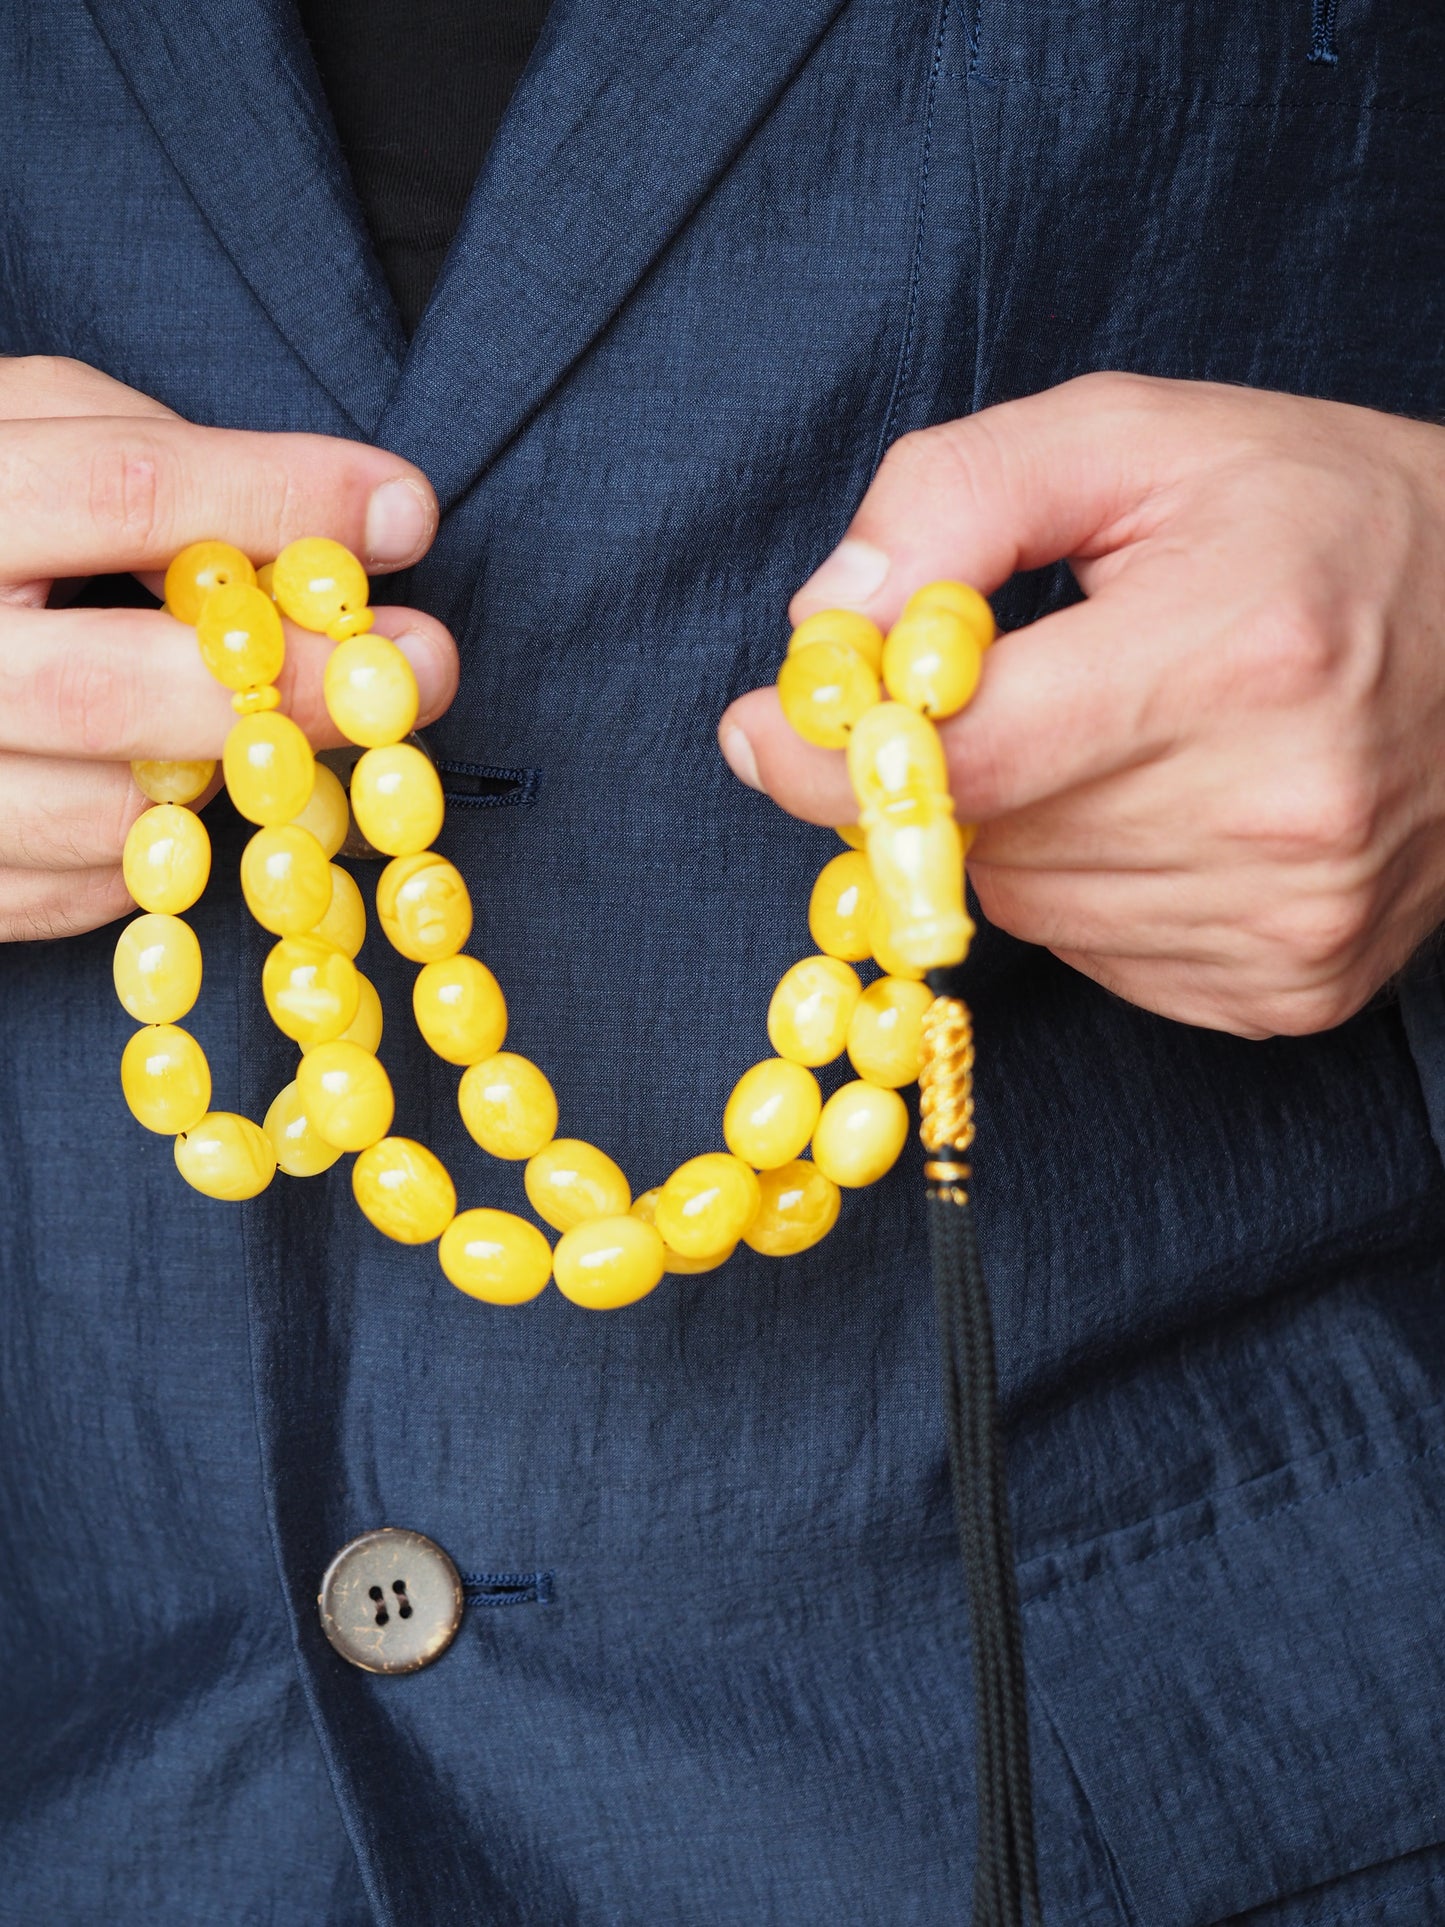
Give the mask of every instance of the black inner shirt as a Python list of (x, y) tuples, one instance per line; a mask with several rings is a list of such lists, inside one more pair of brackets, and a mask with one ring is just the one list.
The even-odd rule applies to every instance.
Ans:
[(545, 22), (551, 0), (299, 0), (299, 9), (362, 209), (409, 336), (414, 331), (460, 221), (475, 178)]

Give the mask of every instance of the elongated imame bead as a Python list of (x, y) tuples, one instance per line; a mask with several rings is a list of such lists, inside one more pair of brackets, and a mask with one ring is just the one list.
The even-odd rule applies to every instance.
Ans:
[(887, 702), (876, 705), (860, 721), (848, 740), (847, 764), (850, 781), (864, 813), (906, 797), (948, 795), (944, 749), (932, 722), (904, 703)]
[(131, 762), (132, 778), (143, 795), (154, 803), (189, 804), (203, 794), (213, 778), (216, 766), (214, 760), (187, 761), (145, 759)]
[(458, 955), (424, 965), (413, 984), (413, 1007), (418, 1029), (430, 1048), (447, 1063), (469, 1067), (499, 1052), (505, 1039), (508, 1019), (506, 1003), (499, 983), (487, 966), (473, 957)]
[(336, 863), (327, 866), (332, 890), (324, 915), (310, 929), (310, 934), (333, 945), (353, 960), (364, 943), (366, 931), (366, 912), (361, 890), (349, 872)]
[(787, 656), (778, 675), (778, 696), (786, 719), (800, 737), (818, 746), (833, 749), (845, 747), (855, 723), (879, 700), (880, 688), (877, 673), (855, 649), (841, 642), (821, 641), (808, 644)]
[(508, 1160), (530, 1159), (554, 1138), (558, 1119), (558, 1105), (553, 1089), (543, 1072), (530, 1060), (513, 1052), (498, 1052), (468, 1067), (461, 1080), (458, 1093), (459, 1110), (466, 1129), (481, 1147), (495, 1157)]
[(361, 998), (358, 974), (350, 959), (330, 945), (307, 935), (281, 938), (268, 954), (262, 972), (263, 997), (270, 1015), (282, 1033), (303, 1045), (324, 1043), (340, 1037), (355, 1016)]
[(377, 1058), (360, 1046), (337, 1039), (306, 1052), (298, 1067), (296, 1081), (300, 1104), (318, 1136), (341, 1151), (362, 1151), (385, 1137), (394, 1118), (394, 1096), (389, 1077)]
[(981, 649), (986, 650), (994, 641), (997, 631), (992, 609), (986, 598), (970, 585), (950, 580), (941, 580), (923, 586), (909, 597), (902, 612), (904, 619), (924, 610), (946, 610), (964, 621)]
[(489, 1208), (476, 1208), (459, 1213), (441, 1234), (439, 1257), (443, 1274), (459, 1289), (479, 1301), (507, 1306), (529, 1302), (544, 1290), (552, 1273), (552, 1249), (538, 1228), (516, 1214)]
[(759, 1210), (761, 1195), (756, 1173), (738, 1157), (724, 1153), (709, 1153), (690, 1159), (673, 1172), (661, 1188), (655, 1207), (655, 1224), (666, 1244), (686, 1257), (714, 1254), (743, 1236)]
[(243, 1201), (259, 1195), (270, 1183), (278, 1166), (275, 1148), (267, 1133), (250, 1119), (231, 1112), (208, 1112), (197, 1124), (176, 1137), (174, 1156), (180, 1174), (193, 1189), (211, 1198), (228, 1201)]
[(813, 1139), (813, 1161), (834, 1183), (845, 1188), (856, 1188), (876, 1182), (890, 1170), (903, 1149), (908, 1133), (908, 1109), (897, 1091), (857, 1080), (841, 1087), (825, 1102)]
[(366, 608), (369, 600), (369, 582), (361, 563), (342, 545), (327, 538), (310, 537), (291, 542), (271, 564), (271, 589), (282, 612), (301, 627), (322, 633), (343, 615)]
[[(380, 1045), (383, 1032), (384, 1014), (379, 995), (369, 978), (358, 969), (356, 973), (359, 991), (356, 1013), (338, 1037), (332, 1041), (351, 1043), (374, 1055)], [(300, 1047), (303, 1055), (322, 1045), (302, 1043)]]
[(850, 648), (859, 655), (875, 674), (880, 672), (884, 641), (883, 633), (875, 622), (860, 613), (842, 609), (820, 611), (808, 617), (792, 631), (787, 652), (790, 656), (816, 642), (828, 642)]
[(869, 923), (877, 894), (866, 854), (850, 850), (831, 859), (819, 873), (810, 896), (808, 918), (810, 933), (821, 952), (847, 962), (861, 961), (870, 955)]
[(274, 602), (257, 585), (239, 582), (215, 588), (207, 597), (195, 622), (200, 655), (210, 675), (231, 691), (246, 691), (274, 684), (283, 666), (285, 655), (284, 630)]
[(907, 798), (869, 816), (868, 861), (885, 914), (888, 940), (893, 952), (913, 966), (926, 970), (960, 961), (966, 956), (975, 928), (964, 906), (964, 846), (949, 796)]
[(926, 975), (924, 969), (911, 963), (897, 952), (893, 944), (886, 907), (881, 902), (876, 904), (870, 923), (870, 944), (874, 960), (888, 978), (919, 981)]
[(223, 750), (223, 768), (227, 790), (236, 809), (246, 820), (267, 827), (293, 822), (306, 806), (314, 785), (316, 763), (308, 739), (292, 720), (274, 711), (242, 716), (230, 729)]
[(590, 1219), (627, 1214), (631, 1204), (630, 1184), (620, 1167), (599, 1148), (578, 1139), (553, 1139), (528, 1160), (523, 1177), (527, 1196), (538, 1216), (563, 1233)]
[(451, 957), (461, 950), (472, 930), (473, 910), (467, 885), (453, 864), (429, 849), (393, 859), (382, 872), (376, 887), (376, 909), (381, 928), (394, 949), (413, 962), (428, 963)]
[(401, 742), (415, 726), (419, 704), (418, 688), (411, 666), (395, 642), (369, 632), (339, 643), (328, 658), (324, 673), (324, 697), (331, 720), (348, 740), (372, 748)]
[(158, 805), (146, 811), (132, 824), (123, 849), (123, 877), (128, 890), (142, 910), (173, 915), (192, 907), (205, 890), (211, 868), (211, 844), (206, 828), (195, 813), (179, 805)]
[(305, 829), (316, 837), (328, 859), (334, 859), (343, 848), (350, 825), (350, 811), (345, 789), (334, 771), (318, 760), (314, 764), (312, 792), (304, 807), (290, 820), (297, 827)]
[(838, 1186), (812, 1162), (799, 1160), (760, 1173), (761, 1204), (757, 1215), (744, 1235), (745, 1244), (762, 1255), (778, 1257), (794, 1255), (819, 1243), (832, 1229), (839, 1214), (841, 1199)]
[(340, 1149), (327, 1143), (315, 1129), (308, 1114), (297, 1083), (293, 1080), (279, 1092), (266, 1113), (263, 1128), (274, 1150), (278, 1167), (289, 1176), (309, 1177), (321, 1174), (335, 1164), (343, 1154)]
[(829, 956), (815, 956), (802, 959), (781, 977), (768, 1007), (767, 1025), (769, 1040), (780, 1056), (801, 1065), (816, 1067), (832, 1062), (843, 1053), (852, 1012), (862, 990), (861, 980), (850, 964)]
[(584, 1308), (610, 1310), (630, 1304), (649, 1294), (663, 1279), (665, 1263), (663, 1241), (654, 1227), (629, 1214), (590, 1219), (565, 1232), (552, 1255), (553, 1270), (558, 1289), (572, 1302)]
[(168, 1024), (176, 1022), (192, 1008), (199, 994), (202, 978), (202, 953), (192, 928), (175, 916), (149, 912), (134, 919), (122, 930), (114, 951), (113, 974), (118, 999), (129, 1014), (143, 1024)]
[(121, 1076), (123, 1095), (133, 1115), (148, 1130), (171, 1136), (194, 1127), (208, 1111), (211, 1093), (211, 1075), (205, 1053), (194, 1037), (174, 1024), (151, 1025), (133, 1034), (122, 1053)]
[[(718, 1251), (699, 1257), (688, 1257), (674, 1251), (664, 1243), (664, 1270), (671, 1275), (696, 1275), (719, 1269), (732, 1257), (736, 1249), (736, 1241), (728, 1244)], [(635, 1200), (630, 1213), (646, 1224), (655, 1226), (656, 1203), (662, 1188), (654, 1187)]]
[(190, 625), (195, 625), (205, 601), (214, 590), (234, 584), (255, 585), (256, 572), (250, 560), (232, 545), (221, 541), (205, 540), (187, 545), (171, 562), (165, 573), (164, 588), (164, 605), (177, 620)]
[(944, 719), (960, 711), (974, 695), (982, 671), (983, 650), (966, 620), (943, 608), (925, 608), (901, 619), (890, 632), (883, 654), (883, 680), (890, 696), (934, 719)]
[(300, 935), (312, 930), (325, 915), (332, 898), (332, 872), (320, 844), (309, 832), (287, 823), (257, 830), (245, 847), (239, 864), (242, 893), (253, 918), (265, 929), (278, 936)]
[(886, 976), (866, 987), (850, 1021), (847, 1044), (849, 1057), (859, 1076), (868, 1082), (892, 1089), (915, 1083), (921, 1068), (923, 1020), (934, 996), (924, 983)]
[(353, 768), (350, 793), (351, 809), (359, 829), (375, 849), (392, 856), (411, 855), (427, 849), (440, 831), (444, 816), (444, 803), (438, 772), (425, 754), (413, 745), (401, 743), (367, 751)]
[(754, 1065), (737, 1081), (725, 1107), (722, 1132), (729, 1151), (757, 1170), (777, 1168), (796, 1159), (809, 1142), (820, 1114), (822, 1101), (819, 1084), (812, 1071), (795, 1062), (777, 1056)]
[(357, 1159), (352, 1172), (352, 1191), (362, 1212), (378, 1231), (397, 1242), (413, 1246), (439, 1239), (456, 1214), (456, 1195), (453, 1181), (443, 1164), (428, 1148), (411, 1139), (393, 1135), (370, 1145)]

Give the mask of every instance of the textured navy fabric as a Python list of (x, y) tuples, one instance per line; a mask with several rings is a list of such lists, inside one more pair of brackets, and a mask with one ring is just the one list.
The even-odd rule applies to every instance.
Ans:
[[(762, 1017), (774, 978), (804, 948), (807, 885), (835, 844), (732, 782), (712, 742), (723, 704), (775, 671), (788, 594), (837, 540), (885, 445), (902, 431), (1099, 366), (1241, 381), (1434, 415), (1445, 405), (1445, 17), (1410, 0), (927, 0), (559, 0), (415, 339), (406, 346), (338, 160), (299, 28), (282, 0), (23, 0), (0, 13), (0, 349), (78, 355), (199, 420), (378, 437), (428, 468), (449, 510), (432, 556), (385, 592), (435, 610), (462, 641), (462, 693), (432, 739), (461, 796), (491, 770), (490, 807), (452, 809), (442, 845), (474, 889), (477, 951), (503, 976), (516, 1044), (555, 1074), (565, 1119), (647, 1184), (714, 1140), (724, 1092), (766, 1048)], [(124, 1111), (114, 1069), (125, 1038), (104, 933), (0, 951), (0, 1465), (4, 1482), (0, 1921), (49, 1922), (928, 1924), (967, 1919), (973, 1794), (965, 1614), (949, 1505), (916, 1152), (807, 1257), (672, 1281), (636, 1309), (597, 1318), (552, 1294), (512, 1312), (477, 1306), (358, 1218), (344, 1169), (234, 1208), (198, 1199)], [(1059, 1927), (1445, 1922), (1445, 1167), (1445, 1029), (1438, 974), (1320, 1038), (1251, 1045), (1141, 1015), (1034, 950), (984, 930), (972, 969), (981, 1055), (978, 1202), (1011, 1426), (1046, 1916)], [(313, 1595), (338, 1545), (382, 1523), (430, 1533), (469, 1575), (548, 1575), (506, 1612), (473, 1601), (445, 1659), (411, 1678), (365, 1677), (325, 1645)], [(208, 972), (196, 1019), (224, 1105), (260, 1114), (293, 1062), (259, 1002), (260, 939), (237, 902), (238, 825), (215, 805), (216, 881), (197, 916)], [(442, 1151), (467, 1202), (522, 1206), (521, 1183), (461, 1133), (451, 1073), (410, 1034), (407, 967), (371, 934), (361, 960), (382, 991), (400, 1127)], [(1056, 571), (1011, 584), (1000, 608), (1016, 624), (1069, 593)]]

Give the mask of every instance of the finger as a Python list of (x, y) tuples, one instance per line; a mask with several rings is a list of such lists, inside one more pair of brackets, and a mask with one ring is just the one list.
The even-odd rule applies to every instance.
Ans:
[(135, 906), (117, 866), (54, 873), (34, 870), (0, 870), (0, 942), (52, 940), (77, 935), (115, 921)]
[(1249, 953), (1237, 913), (1240, 884), (1222, 877), (1203, 879), (1184, 871), (1076, 873), (1001, 868), (970, 859), (969, 876), (988, 921), (1017, 938), (1058, 952), (1107, 954), (1153, 960), (1164, 959), (1218, 968), (1242, 963)]
[(173, 411), (162, 403), (77, 360), (60, 356), (39, 355), (22, 357), (0, 357), (0, 420), (26, 420), (80, 416), (132, 416), (177, 419)]
[(90, 417), (0, 424), (0, 580), (164, 569), (178, 551), (195, 540), (221, 535), (255, 559), (267, 559), (301, 535), (329, 535), (357, 553), (373, 571), (406, 566), (426, 551), (438, 526), (436, 499), (422, 471), (382, 450), (334, 438), (203, 428), (178, 420)]
[(857, 821), (858, 805), (850, 784), (842, 752), (820, 749), (803, 741), (785, 720), (775, 687), (753, 690), (729, 705), (718, 725), (719, 746), (734, 775), (750, 787), (764, 791), (786, 811), (806, 821), (829, 826)]
[(118, 865), (130, 824), (149, 805), (132, 780), (128, 764), (0, 754), (0, 868), (49, 871), (80, 870)]

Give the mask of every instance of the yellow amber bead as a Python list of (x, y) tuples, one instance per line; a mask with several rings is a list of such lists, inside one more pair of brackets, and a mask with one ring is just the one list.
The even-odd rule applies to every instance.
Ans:
[(820, 1242), (833, 1227), (839, 1214), (841, 1198), (838, 1186), (812, 1162), (795, 1161), (760, 1174), (761, 1202), (759, 1212), (743, 1238), (748, 1246), (759, 1254), (777, 1257), (795, 1255)]
[(836, 826), (836, 833), (844, 843), (853, 849), (862, 851), (866, 846), (866, 833), (861, 824), (856, 823)]
[(201, 1045), (186, 1031), (172, 1024), (159, 1024), (137, 1031), (128, 1041), (121, 1058), (121, 1078), (124, 1097), (134, 1117), (150, 1131), (172, 1136), (197, 1124), (209, 1108), (212, 1077)]
[(123, 876), (128, 891), (143, 910), (174, 915), (191, 907), (204, 892), (210, 873), (211, 845), (205, 826), (194, 812), (179, 805), (158, 805), (144, 812), (132, 825), (123, 848)]
[(346, 613), (367, 607), (370, 584), (360, 562), (341, 544), (326, 538), (303, 538), (289, 544), (272, 563), (272, 588), (281, 612), (305, 629), (322, 632)]
[(944, 750), (934, 726), (917, 711), (899, 702), (877, 704), (860, 722), (848, 741), (847, 767), (851, 784), (864, 812), (877, 809), (899, 799), (922, 795), (946, 795), (948, 786)]
[(608, 1310), (628, 1305), (649, 1294), (664, 1276), (664, 1246), (658, 1231), (629, 1214), (590, 1219), (563, 1234), (551, 1258), (558, 1289), (573, 1303), (585, 1308)]
[(328, 906), (319, 920), (310, 927), (310, 934), (333, 945), (353, 960), (364, 943), (366, 929), (366, 913), (361, 891), (351, 874), (336, 863), (328, 866), (331, 893)]
[[(664, 1241), (664, 1268), (666, 1273), (677, 1275), (696, 1275), (719, 1269), (732, 1257), (736, 1249), (736, 1241), (730, 1242), (718, 1251), (699, 1257), (687, 1257), (670, 1249)], [(655, 1226), (656, 1205), (661, 1187), (653, 1187), (635, 1200), (630, 1213), (646, 1224)]]
[(418, 1029), (430, 1047), (444, 1062), (468, 1067), (498, 1052), (505, 1040), (508, 1016), (504, 995), (493, 973), (479, 960), (466, 956), (455, 956), (424, 965), (413, 985), (413, 1007)]
[(370, 608), (346, 612), (329, 625), (325, 632), (330, 640), (339, 643), (373, 630), (376, 615)]
[(889, 634), (883, 657), (883, 680), (890, 696), (934, 719), (946, 718), (960, 711), (974, 695), (981, 673), (984, 651), (964, 620), (946, 609), (922, 609), (900, 620)]
[(934, 997), (924, 983), (884, 977), (867, 986), (855, 1009), (848, 1031), (848, 1054), (855, 1069), (866, 1082), (889, 1088), (899, 1088), (917, 1081), (921, 1064), (923, 1019)]
[(908, 1106), (896, 1091), (857, 1080), (841, 1087), (825, 1103), (813, 1139), (813, 1162), (835, 1183), (848, 1189), (875, 1183), (891, 1169), (903, 1149), (908, 1133)]
[(438, 1257), (444, 1274), (458, 1289), (483, 1302), (509, 1306), (531, 1301), (543, 1291), (552, 1273), (552, 1251), (544, 1235), (531, 1223), (509, 1212), (479, 1207), (459, 1213), (442, 1233)]
[(255, 585), (256, 571), (248, 558), (232, 545), (219, 541), (206, 540), (188, 545), (172, 561), (165, 573), (164, 600), (166, 607), (176, 619), (191, 626), (196, 623), (205, 600), (214, 590), (235, 584)]
[(263, 997), (273, 1021), (283, 1033), (302, 1046), (325, 1043), (338, 1038), (355, 1017), (360, 1001), (359, 975), (350, 959), (333, 947), (307, 935), (281, 938), (268, 954), (262, 972)]
[(791, 655), (816, 642), (836, 643), (854, 650), (876, 674), (880, 672), (884, 643), (883, 633), (875, 622), (860, 613), (848, 610), (826, 610), (808, 617), (792, 631), (787, 653)]
[(949, 796), (922, 796), (899, 801), (869, 817), (868, 858), (887, 922), (888, 940), (894, 953), (913, 966), (927, 969), (963, 960), (975, 929), (964, 907), (964, 847)]
[(274, 601), (274, 562), (268, 562), (256, 568), (256, 585)]
[(352, 771), (350, 803), (358, 827), (375, 849), (393, 857), (425, 851), (440, 831), (444, 815), (444, 801), (436, 768), (422, 751), (404, 742), (366, 751)]
[(176, 1022), (194, 1007), (202, 982), (202, 953), (192, 928), (175, 916), (151, 913), (139, 916), (126, 925), (117, 942), (113, 962), (113, 976), (118, 999), (129, 1014), (143, 1024), (167, 1024)]
[(263, 1128), (272, 1145), (279, 1168), (292, 1177), (309, 1177), (321, 1174), (337, 1162), (343, 1152), (322, 1139), (311, 1122), (297, 1084), (294, 1080), (279, 1092), (266, 1113)]
[(394, 1117), (394, 1097), (389, 1077), (377, 1058), (359, 1046), (339, 1039), (310, 1049), (300, 1060), (296, 1080), (300, 1104), (320, 1139), (344, 1151), (362, 1151), (386, 1136)]
[(809, 929), (815, 943), (826, 954), (844, 961), (861, 961), (870, 955), (869, 922), (877, 895), (866, 854), (850, 850), (830, 860), (820, 872), (811, 893), (808, 912)]
[[(359, 992), (356, 1014), (337, 1038), (330, 1041), (351, 1043), (372, 1054), (378, 1050), (382, 1039), (384, 1015), (379, 995), (369, 978), (358, 970), (356, 974)], [(304, 1043), (300, 1046), (303, 1056), (321, 1045)]]
[(257, 830), (246, 845), (239, 863), (242, 893), (253, 918), (265, 929), (278, 936), (299, 935), (314, 929), (326, 912), (332, 896), (332, 872), (320, 845), (308, 831), (285, 824)]
[(362, 1212), (382, 1234), (402, 1244), (417, 1245), (439, 1239), (456, 1214), (456, 1195), (453, 1181), (443, 1164), (428, 1148), (406, 1137), (387, 1137), (365, 1149), (357, 1159), (352, 1172), (352, 1191)]
[(769, 1039), (779, 1056), (802, 1065), (816, 1067), (834, 1061), (844, 1051), (849, 1021), (863, 987), (856, 971), (847, 963), (827, 955), (804, 958), (788, 970), (780, 980), (768, 1007), (767, 1026)]
[(314, 782), (311, 794), (303, 808), (289, 820), (297, 827), (305, 829), (316, 837), (328, 859), (334, 859), (343, 847), (350, 827), (350, 813), (345, 788), (333, 771), (318, 760), (314, 765)]
[(227, 790), (236, 809), (249, 821), (267, 827), (290, 823), (304, 810), (313, 790), (316, 766), (309, 742), (298, 726), (288, 718), (272, 711), (243, 717), (230, 729), (223, 750), (223, 768)]
[(324, 698), (330, 718), (348, 740), (371, 748), (399, 743), (415, 726), (419, 704), (418, 688), (410, 664), (394, 642), (373, 634), (361, 634), (340, 643), (329, 656), (324, 673)]
[(232, 695), (231, 704), (234, 713), (243, 716), (275, 710), (280, 706), (280, 692), (273, 685), (249, 689)]
[(429, 963), (456, 955), (470, 935), (473, 919), (472, 901), (462, 876), (450, 862), (429, 850), (395, 858), (383, 871), (377, 883), (376, 906), (380, 924), (391, 945), (412, 962)]
[(912, 964), (898, 953), (893, 944), (885, 907), (879, 902), (875, 907), (870, 923), (870, 944), (874, 960), (888, 978), (919, 981), (926, 975), (923, 968)]
[(229, 690), (244, 691), (275, 683), (285, 658), (284, 631), (274, 602), (256, 585), (239, 582), (217, 588), (206, 598), (195, 623), (201, 657), (210, 674)]
[(462, 1120), (473, 1139), (492, 1156), (509, 1160), (529, 1159), (554, 1138), (558, 1119), (557, 1099), (545, 1075), (529, 1060), (515, 1053), (499, 1052), (467, 1068), (459, 1084), (458, 1099)]
[(778, 675), (778, 696), (787, 721), (801, 738), (822, 748), (844, 748), (856, 723), (880, 698), (879, 676), (853, 648), (839, 642), (814, 642), (788, 655)]
[(963, 620), (981, 649), (986, 650), (994, 640), (997, 632), (993, 612), (986, 598), (969, 585), (956, 581), (942, 580), (923, 586), (907, 599), (902, 614), (905, 619), (925, 610), (946, 610)]
[(757, 1213), (761, 1197), (757, 1175), (744, 1161), (727, 1153), (709, 1153), (689, 1160), (675, 1170), (660, 1190), (655, 1209), (655, 1225), (668, 1246), (687, 1257), (714, 1254), (743, 1236)]
[(627, 1214), (631, 1206), (631, 1191), (627, 1178), (619, 1166), (599, 1148), (577, 1139), (554, 1139), (529, 1159), (524, 1174), (526, 1194), (538, 1216), (563, 1233), (590, 1219)]
[(215, 772), (215, 761), (139, 760), (131, 763), (132, 777), (142, 794), (154, 803), (187, 804), (201, 796), (209, 785)]
[(174, 1156), (179, 1173), (192, 1188), (215, 1200), (242, 1201), (255, 1197), (269, 1185), (278, 1166), (274, 1144), (262, 1128), (244, 1116), (227, 1112), (209, 1112), (194, 1126), (176, 1137)]
[(729, 1151), (757, 1170), (777, 1168), (795, 1159), (809, 1142), (821, 1111), (822, 1098), (818, 1082), (810, 1070), (784, 1058), (773, 1058), (752, 1066), (737, 1082), (724, 1109), (723, 1132)]

